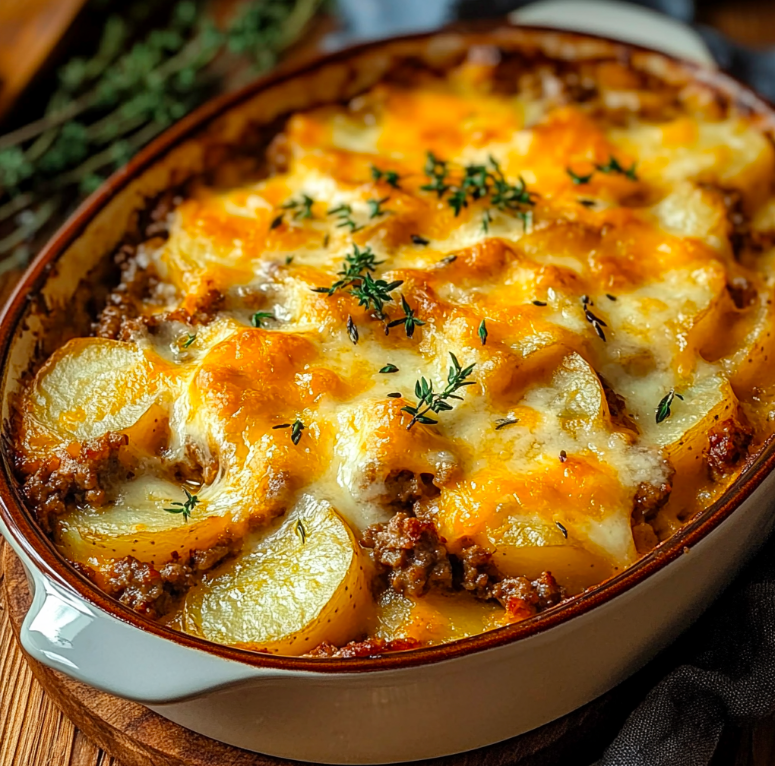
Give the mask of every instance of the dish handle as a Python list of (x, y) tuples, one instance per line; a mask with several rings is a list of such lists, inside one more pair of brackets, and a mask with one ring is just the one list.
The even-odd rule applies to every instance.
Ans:
[(32, 603), (22, 625), (20, 636), (23, 649), (32, 659), (90, 686), (126, 699), (149, 705), (160, 705), (202, 695), (228, 684), (273, 675), (274, 671), (249, 666), (195, 649), (141, 630), (86, 602), (75, 593), (40, 573), (0, 521), (0, 532), (22, 561), (33, 593)]

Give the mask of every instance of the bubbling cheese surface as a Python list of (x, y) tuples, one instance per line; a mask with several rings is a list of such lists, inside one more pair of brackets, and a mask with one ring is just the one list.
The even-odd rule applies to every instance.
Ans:
[[(357, 541), (371, 525), (388, 523), (398, 508), (432, 525), (452, 556), (473, 543), (487, 552), (503, 575), (534, 578), (547, 569), (571, 595), (627, 567), (720, 495), (736, 476), (751, 438), (758, 444), (770, 433), (773, 265), (775, 249), (762, 245), (754, 255), (737, 247), (733, 193), (747, 222), (770, 206), (775, 159), (771, 142), (738, 115), (682, 111), (654, 120), (637, 113), (611, 114), (566, 100), (497, 92), (484, 63), (466, 63), (446, 78), (412, 86), (383, 83), (348, 104), (294, 114), (269, 151), (275, 170), (260, 180), (226, 191), (199, 189), (170, 213), (168, 238), (140, 246), (135, 264), (153, 273), (158, 284), (123, 338), (75, 339), (54, 354), (39, 371), (20, 408), (22, 470), (31, 476), (56, 449), (69, 449), (108, 432), (126, 435), (136, 468), (96, 504), (81, 494), (52, 523), (54, 538), (69, 557), (97, 570), (128, 555), (157, 570), (228, 538), (251, 551), (286, 527), (300, 500), (334, 510), (372, 578), (381, 575)], [(459, 590), (420, 596), (388, 590), (370, 600), (351, 629), (334, 631), (338, 638), (408, 638), (435, 644), (519, 618)], [(223, 298), (207, 321), (190, 320), (214, 293)], [(170, 611), (172, 624), (195, 633), (184, 605)], [(180, 474), (192, 453), (208, 469), (193, 478)], [(425, 494), (396, 488), (408, 476), (427, 486)], [(218, 582), (218, 568), (201, 576), (191, 593)], [(197, 498), (188, 515), (164, 511), (183, 507), (191, 494)], [(382, 300), (362, 298), (372, 279)], [(456, 367), (468, 385), (449, 389)], [(423, 385), (433, 389), (422, 407)]]

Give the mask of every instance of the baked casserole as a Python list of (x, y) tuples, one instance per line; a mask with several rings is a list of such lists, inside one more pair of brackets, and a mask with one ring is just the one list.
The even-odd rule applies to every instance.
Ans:
[(774, 349), (775, 210), (773, 145), (744, 107), (723, 103), (710, 88), (638, 71), (625, 61), (525, 63), (482, 44), (449, 70), (408, 64), (349, 102), (296, 113), (280, 124), (253, 173), (213, 184), (201, 178), (155, 200), (140, 238), (130, 238), (115, 251), (115, 284), (95, 303), (92, 335), (71, 337), (32, 371), (11, 422), (16, 470), (31, 511), (62, 553), (99, 587), (141, 613), (213, 642), (281, 654), (352, 658), (443, 643), (532, 617), (626, 569), (723, 494), (771, 434), (775, 395), (769, 358)]

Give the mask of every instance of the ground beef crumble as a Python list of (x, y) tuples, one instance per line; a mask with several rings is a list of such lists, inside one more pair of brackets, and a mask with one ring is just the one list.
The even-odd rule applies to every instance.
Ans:
[(704, 455), (710, 477), (715, 481), (721, 481), (747, 456), (753, 433), (751, 428), (739, 412), (737, 417), (729, 418), (716, 424), (710, 431), (708, 435), (708, 442)]
[(386, 641), (381, 639), (371, 639), (351, 642), (342, 647), (337, 647), (329, 642), (325, 641), (304, 656), (315, 658), (334, 658), (338, 659), (363, 658), (375, 658), (391, 652), (405, 651), (418, 648), (422, 645), (418, 640), (409, 638), (403, 638)]
[[(134, 610), (149, 617), (156, 618), (164, 615), (173, 607), (177, 599), (186, 593), (198, 581), (198, 575), (212, 569), (240, 548), (242, 541), (225, 538), (220, 543), (208, 549), (192, 551), (188, 558), (184, 559), (175, 553), (172, 560), (157, 568), (130, 556), (108, 562), (99, 572), (99, 577), (106, 592)], [(92, 580), (97, 579), (95, 573), (86, 571)]]
[(452, 569), (445, 547), (432, 523), (420, 520), (403, 512), (397, 512), (387, 524), (378, 524), (368, 527), (363, 536), (362, 545), (372, 550), (375, 563), (386, 574), (391, 587), (398, 592), (413, 596), (421, 596), (433, 586), (448, 587), (452, 585)]
[(418, 519), (400, 511), (387, 523), (373, 525), (365, 530), (361, 544), (372, 551), (372, 556), (378, 570), (385, 578), (388, 586), (405, 595), (421, 596), (432, 588), (447, 590), (464, 590), (483, 600), (497, 600), (515, 617), (531, 616), (560, 602), (567, 595), (550, 573), (545, 572), (534, 582), (525, 577), (504, 577), (493, 562), (491, 554), (482, 547), (465, 539), (458, 554), (450, 554), (432, 522)]
[(128, 443), (128, 437), (124, 434), (109, 432), (100, 437), (82, 443), (73, 454), (65, 448), (57, 450), (24, 481), (23, 494), (34, 510), (37, 519), (46, 532), (51, 532), (53, 519), (65, 512), (71, 503), (87, 503), (99, 508), (106, 500), (105, 486), (118, 475), (126, 475), (126, 469), (118, 460), (119, 450)]

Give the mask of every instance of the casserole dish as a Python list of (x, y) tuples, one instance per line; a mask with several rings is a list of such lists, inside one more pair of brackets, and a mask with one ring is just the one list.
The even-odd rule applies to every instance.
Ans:
[[(231, 744), (284, 757), (334, 763), (382, 763), (433, 757), (469, 749), (519, 734), (560, 716), (604, 692), (638, 668), (695, 618), (769, 532), (772, 514), (766, 496), (774, 455), (766, 446), (719, 500), (626, 571), (535, 618), (450, 644), (397, 655), (343, 661), (272, 657), (215, 645), (154, 624), (109, 599), (66, 565), (24, 509), (6, 456), (0, 487), (3, 531), (27, 567), (36, 594), (22, 634), (24, 648), (37, 659), (97, 687), (143, 703), (175, 722)], [(76, 325), (102, 281), (105, 257), (128, 230), (142, 226), (148, 200), (202, 173), (223, 184), (265, 144), (279, 118), (292, 111), (353, 98), (393, 70), (421, 63), (442, 69), (479, 46), (517, 52), (528, 60), (564, 62), (571, 66), (587, 61), (626, 61), (628, 66), (672, 83), (694, 83), (749, 114), (764, 132), (771, 129), (771, 112), (756, 96), (722, 76), (644, 50), (589, 37), (531, 29), (496, 28), (490, 31), (426, 35), (364, 46), (274, 77), (208, 106), (174, 128), (105, 185), (52, 242), (27, 273), (6, 310), (0, 330), (3, 365), (3, 418), (9, 420), (20, 383), (34, 358), (48, 355), (62, 340), (61, 328)]]

